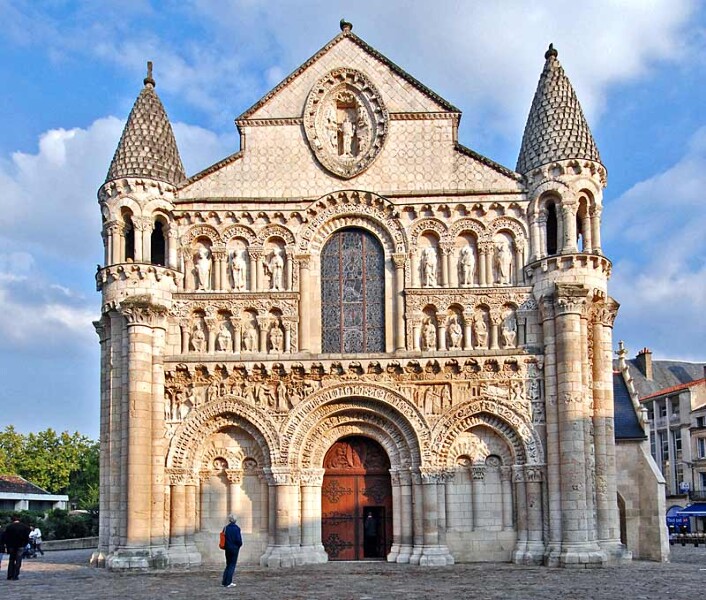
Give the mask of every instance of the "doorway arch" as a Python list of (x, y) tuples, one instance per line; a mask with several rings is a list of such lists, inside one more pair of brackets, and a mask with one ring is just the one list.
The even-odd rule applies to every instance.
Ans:
[(322, 489), (322, 542), (330, 560), (366, 560), (385, 559), (392, 546), (392, 493), (390, 473), (390, 460), (382, 446), (376, 441), (364, 436), (349, 436), (340, 439), (333, 444), (326, 453), (323, 464), (325, 470)]

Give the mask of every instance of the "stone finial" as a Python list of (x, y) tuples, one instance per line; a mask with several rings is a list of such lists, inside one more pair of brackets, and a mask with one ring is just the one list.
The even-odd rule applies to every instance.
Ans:
[(558, 58), (558, 51), (554, 48), (553, 43), (550, 43), (548, 49), (545, 53), (544, 58), (545, 56), (545, 60), (547, 60), (551, 58)]
[(147, 74), (143, 81), (143, 82), (145, 86), (150, 85), (155, 88), (155, 82), (152, 75), (153, 65), (152, 61), (148, 61), (147, 64)]
[(340, 21), (340, 28), (342, 32), (347, 33), (351, 32), (351, 31), (353, 27), (352, 23), (348, 22), (343, 18)]

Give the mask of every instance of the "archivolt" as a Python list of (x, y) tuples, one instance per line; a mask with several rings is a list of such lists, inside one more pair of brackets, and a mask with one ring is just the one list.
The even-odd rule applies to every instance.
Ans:
[(507, 440), (514, 453), (516, 464), (543, 464), (543, 449), (538, 435), (524, 415), (517, 412), (510, 406), (496, 400), (480, 399), (461, 405), (446, 415), (436, 424), (432, 433), (433, 446), (436, 451), (437, 466), (449, 466), (451, 459), (449, 450), (460, 434), (478, 425), (487, 425)]
[(278, 434), (275, 425), (264, 411), (236, 398), (222, 398), (192, 411), (177, 429), (170, 445), (166, 463), (166, 467), (191, 469), (200, 450), (201, 443), (211, 434), (228, 427), (240, 427), (253, 437), (259, 445), (266, 466), (270, 466), (278, 453), (279, 443)]
[(391, 466), (409, 465), (411, 460), (405, 444), (404, 435), (394, 425), (375, 415), (354, 412), (337, 415), (328, 418), (321, 422), (310, 434), (305, 442), (304, 453), (300, 460), (301, 468), (322, 467), (325, 454), (335, 441), (348, 436), (359, 435), (368, 437), (379, 443), (385, 450), (390, 460)]
[(278, 224), (269, 224), (257, 233), (257, 242), (262, 246), (270, 237), (279, 237), (283, 239), (286, 245), (291, 247), (295, 244), (295, 240), (294, 236), (290, 230), (283, 226)]
[(407, 241), (404, 229), (401, 225), (392, 205), (383, 198), (369, 193), (360, 192), (341, 192), (336, 196), (328, 196), (317, 201), (306, 211), (310, 223), (300, 232), (298, 250), (303, 253), (310, 252), (318, 254), (329, 236), (338, 229), (345, 227), (361, 227), (370, 231), (379, 239), (384, 248), (386, 257), (407, 252)]
[(427, 424), (418, 409), (402, 395), (383, 386), (372, 384), (340, 384), (316, 392), (292, 411), (284, 428), (280, 448), (282, 459), (295, 463), (303, 458), (306, 450), (305, 445), (310, 436), (310, 432), (332, 415), (343, 413), (347, 421), (351, 414), (369, 414), (368, 422), (374, 416), (376, 424), (390, 434), (394, 431), (399, 431), (404, 441), (403, 447), (413, 464), (417, 465), (430, 460), (430, 434)]
[(227, 227), (222, 234), (222, 240), (225, 242), (237, 237), (242, 237), (251, 245), (255, 242), (257, 238), (254, 232), (248, 227), (238, 224)]

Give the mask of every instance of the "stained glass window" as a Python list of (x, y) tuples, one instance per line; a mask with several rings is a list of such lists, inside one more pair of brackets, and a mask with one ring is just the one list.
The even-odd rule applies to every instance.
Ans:
[(384, 335), (385, 331), (384, 312), (384, 286), (385, 266), (382, 246), (373, 235), (363, 229), (345, 229), (334, 234), (324, 247), (321, 256), (322, 302), (322, 352), (327, 353), (351, 353), (384, 352)]

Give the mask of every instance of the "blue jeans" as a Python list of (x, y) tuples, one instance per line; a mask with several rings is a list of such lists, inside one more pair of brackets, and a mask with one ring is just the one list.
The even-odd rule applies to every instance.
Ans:
[(227, 586), (231, 584), (235, 571), (239, 553), (240, 548), (238, 547), (233, 551), (229, 550), (225, 550), (226, 566), (223, 574), (222, 583), (223, 586)]

